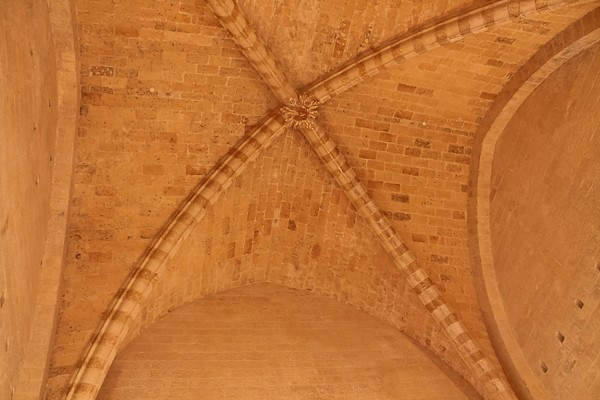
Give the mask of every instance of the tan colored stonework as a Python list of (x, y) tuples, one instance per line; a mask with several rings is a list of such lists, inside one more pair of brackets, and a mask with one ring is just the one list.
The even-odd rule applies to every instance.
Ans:
[(497, 191), (490, 186), (494, 149), (497, 142), (511, 119), (531, 94), (552, 74), (565, 63), (600, 40), (600, 10), (596, 9), (558, 34), (538, 50), (504, 87), (480, 125), (474, 142), (471, 175), (469, 207), (469, 241), (481, 308), (495, 348), (507, 372), (518, 391), (521, 398), (528, 399), (532, 398), (541, 399), (548, 397), (541, 381), (535, 378), (534, 372), (528, 366), (520, 346), (515, 339), (500, 293), (491, 249), (490, 226), (490, 194)]
[(117, 357), (97, 399), (139, 400), (172, 398), (251, 399), (287, 400), (325, 397), (332, 399), (432, 399), (447, 400), (480, 398), (468, 383), (397, 330), (354, 308), (315, 294), (270, 284), (258, 284), (226, 291), (183, 306), (155, 324), (132, 342)]
[[(597, 122), (584, 116), (594, 114), (600, 105), (599, 98), (600, 45), (596, 44), (558, 69), (533, 92), (511, 119), (497, 144), (491, 178), (490, 219), (493, 258), (499, 290), (508, 318), (510, 329), (531, 371), (543, 388), (547, 399), (577, 398), (594, 399), (600, 396), (600, 385), (598, 377), (600, 310), (597, 228), (600, 221), (598, 206), (599, 194), (597, 184), (599, 166)], [(554, 111), (542, 119), (535, 114), (540, 105)], [(528, 321), (541, 321), (526, 329), (522, 329)]]
[[(230, 29), (244, 33), (243, 53), (204, 1), (110, 2), (76, 0), (80, 45), (82, 95), (69, 242), (59, 323), (48, 388), (50, 399), (64, 399), (79, 365), (84, 367), (72, 389), (73, 398), (93, 398), (118, 351), (131, 339), (182, 304), (229, 288), (259, 282), (272, 282), (312, 291), (353, 305), (409, 334), (470, 381), (481, 394), (494, 398), (485, 382), (501, 382), (502, 369), (484, 326), (473, 283), (467, 243), (467, 200), (473, 136), (498, 93), (537, 49), (598, 4), (594, 2), (498, 2), (480, 9), (484, 2), (379, 2), (349, 1), (346, 7), (336, 7), (334, 1), (287, 5), (275, 2), (239, 1), (250, 22), (245, 25), (232, 18)], [(319, 102), (317, 123), (298, 124), (325, 159), (327, 170), (306, 141), (284, 127), (286, 121), (280, 107), (305, 90)], [(416, 288), (421, 281), (441, 292), (423, 302), (437, 304), (429, 315), (381, 245), (403, 242), (399, 265), (415, 265), (410, 281)], [(470, 344), (466, 330), (482, 350), (468, 346), (474, 359), (459, 354), (433, 318), (440, 320), (452, 338)], [(478, 380), (475, 365), (499, 373)], [(266, 47), (257, 50), (251, 31), (265, 39)], [(365, 200), (359, 213), (346, 197)], [(456, 315), (439, 313), (447, 303)], [(254, 68), (247, 58), (264, 62)], [(342, 189), (329, 173), (341, 179)]]
[[(20, 381), (25, 380), (39, 371), (47, 371), (45, 359), (49, 349), (47, 343), (41, 347), (40, 362), (32, 372), (29, 361), (31, 344), (29, 339), (40, 323), (35, 308), (45, 301), (37, 293), (45, 290), (45, 269), (60, 268), (60, 262), (54, 263), (52, 257), (47, 257), (47, 249), (59, 252), (62, 247), (60, 227), (56, 233), (55, 228), (66, 223), (66, 216), (58, 214), (68, 202), (68, 194), (57, 193), (53, 184), (62, 178), (53, 176), (53, 170), (62, 171), (61, 166), (68, 158), (62, 159), (61, 149), (54, 146), (60, 133), (56, 127), (63, 127), (59, 121), (62, 97), (57, 91), (57, 65), (50, 13), (47, 2), (38, 0), (3, 2), (0, 8), (0, 309), (0, 399), (14, 398)], [(45, 337), (52, 336), (54, 308), (50, 308), (50, 315), (44, 316)], [(57, 288), (54, 284), (48, 291), (56, 296)], [(46, 244), (53, 244), (55, 239), (60, 245), (55, 248)], [(67, 176), (66, 187), (68, 193), (69, 180)], [(68, 114), (73, 118), (73, 110)], [(39, 391), (41, 382), (37, 382)]]

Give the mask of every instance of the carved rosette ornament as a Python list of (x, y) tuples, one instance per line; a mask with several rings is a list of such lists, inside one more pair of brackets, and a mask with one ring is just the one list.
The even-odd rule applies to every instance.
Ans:
[(313, 99), (305, 95), (300, 95), (297, 99), (291, 98), (288, 106), (283, 106), (281, 110), (287, 125), (293, 128), (300, 128), (304, 127), (309, 128), (313, 127), (315, 120), (318, 115), (318, 108), (320, 104), (318, 100)]

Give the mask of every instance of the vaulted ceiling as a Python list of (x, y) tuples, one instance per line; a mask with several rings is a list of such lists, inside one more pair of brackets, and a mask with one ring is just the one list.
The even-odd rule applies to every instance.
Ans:
[(249, 0), (141, 0), (113, 1), (75, 0), (81, 99), (75, 158), (73, 193), (58, 326), (48, 382), (48, 399), (88, 399), (96, 395), (115, 355), (124, 345), (164, 315), (190, 301), (234, 287), (263, 281), (309, 290), (352, 305), (388, 323), (419, 342), (465, 377), (484, 398), (505, 399), (531, 395), (527, 382), (518, 379), (490, 334), (478, 299), (477, 264), (470, 254), (469, 199), (480, 154), (472, 150), (477, 140), (486, 134), (492, 106), (512, 96), (506, 89), (523, 83), (543, 63), (600, 26), (598, 1), (487, 1), (307, 0), (296, 2)]

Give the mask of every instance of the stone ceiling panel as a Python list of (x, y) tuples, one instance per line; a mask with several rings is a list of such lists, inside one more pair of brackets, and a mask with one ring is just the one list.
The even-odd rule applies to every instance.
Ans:
[(239, 4), (259, 36), (264, 40), (288, 73), (288, 77), (296, 87), (302, 87), (351, 60), (358, 54), (378, 46), (395, 36), (405, 33), (411, 29), (433, 20), (437, 20), (464, 10), (477, 8), (492, 1), (478, 0), (449, 0), (430, 2), (415, 0), (406, 1), (394, 0), (369, 1), (365, 0), (305, 0), (294, 2), (250, 0), (239, 0)]
[[(204, 3), (190, 0), (168, 1), (102, 3), (78, 0), (82, 85), (82, 101), (70, 241), (56, 351), (50, 376), (51, 399), (63, 399), (62, 391), (108, 304), (175, 208), (204, 175), (258, 119), (278, 104)], [(592, 7), (583, 5), (530, 16), (418, 56), (346, 93), (322, 108), (326, 126), (371, 192), (375, 201), (386, 213), (487, 354), (493, 355), (475, 297), (468, 257), (466, 223), (466, 192), (471, 140), (483, 115), (510, 75), (552, 36)], [(349, 302), (406, 331), (462, 372), (460, 357), (447, 351), (446, 339), (412, 294), (365, 223), (360, 218), (307, 145), (289, 132), (234, 184), (182, 247), (190, 253), (179, 253), (168, 267), (169, 278), (162, 283), (146, 316), (148, 324), (171, 308), (195, 297), (248, 283), (270, 281), (317, 292)], [(374, 3), (345, 1), (343, 7), (308, 1), (284, 7), (280, 2), (259, 5), (250, 0), (239, 3), (296, 86), (305, 85), (374, 46), (410, 28), (462, 8), (480, 7), (481, 3), (435, 2), (435, 7), (389, 1)], [(202, 264), (202, 273), (192, 267)]]
[(355, 306), (398, 328), (417, 340), (466, 376), (468, 372), (434, 320), (423, 311), (423, 307), (374, 235), (346, 198), (305, 141), (289, 131), (238, 178), (202, 222), (196, 225), (167, 268), (165, 275), (160, 281), (145, 313), (144, 327), (150, 326), (157, 318), (189, 301), (236, 286), (266, 281), (315, 292)]
[[(559, 68), (539, 86), (515, 113), (497, 142), (490, 184), (490, 226), (495, 274), (502, 302), (508, 317), (508, 324), (531, 371), (543, 387), (549, 399), (577, 398), (588, 399), (600, 397), (599, 362), (600, 358), (600, 337), (597, 333), (600, 326), (600, 219), (600, 188), (597, 184), (600, 173), (600, 139), (598, 132), (600, 101), (600, 45), (596, 44)], [(539, 113), (540, 108), (550, 111), (544, 114)]]
[(70, 234), (56, 347), (49, 383), (58, 399), (63, 397), (58, 388), (63, 389), (111, 300), (169, 216), (197, 183), (245, 132), (247, 126), (254, 124), (277, 103), (225, 31), (207, 8), (188, 1), (153, 2), (150, 9), (140, 2), (106, 3), (77, 1), (80, 38), (82, 99), (79, 135), (76, 146), (73, 206), (69, 228)]
[(595, 6), (589, 4), (532, 16), (473, 35), (403, 62), (399, 65), (335, 98), (322, 107), (323, 122), (367, 187), (375, 201), (387, 215), (449, 302), (481, 345), (492, 354), (487, 333), (482, 321), (473, 282), (468, 250), (466, 215), (471, 144), (477, 128), (496, 95), (514, 72), (531, 57), (538, 47)]
[(99, 400), (117, 399), (155, 400), (171, 398), (180, 399), (186, 398), (220, 400), (242, 399), (247, 400), (300, 400), (321, 398), (351, 400), (419, 399), (438, 400), (480, 399), (479, 395), (453, 371), (393, 327), (351, 307), (314, 294), (271, 284), (258, 284), (230, 290), (188, 304), (167, 315), (127, 346), (117, 357), (98, 396)]

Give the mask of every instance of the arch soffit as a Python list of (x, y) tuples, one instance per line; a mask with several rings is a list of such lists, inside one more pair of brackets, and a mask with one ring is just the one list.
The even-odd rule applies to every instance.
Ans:
[(512, 333), (499, 290), (495, 272), (491, 243), (489, 203), (493, 160), (496, 145), (507, 125), (528, 97), (555, 71), (571, 59), (600, 41), (600, 6), (569, 26), (541, 48), (517, 72), (499, 94), (478, 129), (472, 150), (473, 154), (470, 176), (470, 191), (468, 203), (468, 213), (469, 245), (476, 287), (482, 313), (490, 338), (511, 383), (519, 395), (525, 399), (546, 399), (546, 393), (531, 371)]

